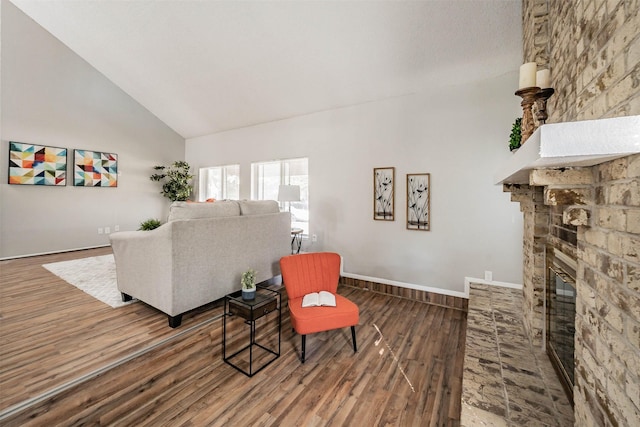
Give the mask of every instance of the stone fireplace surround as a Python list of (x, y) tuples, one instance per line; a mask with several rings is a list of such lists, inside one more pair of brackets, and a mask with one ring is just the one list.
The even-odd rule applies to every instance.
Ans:
[[(512, 194), (512, 201), (519, 201), (524, 217), (523, 266), (523, 321), (526, 332), (536, 347), (543, 348), (544, 340), (545, 280), (546, 274), (545, 251), (548, 244), (578, 259), (575, 352), (575, 426), (640, 425), (640, 154), (640, 115), (587, 121), (542, 125), (497, 174), (496, 181)], [(563, 223), (577, 227), (577, 246), (568, 245), (549, 232), (551, 207), (561, 210)]]

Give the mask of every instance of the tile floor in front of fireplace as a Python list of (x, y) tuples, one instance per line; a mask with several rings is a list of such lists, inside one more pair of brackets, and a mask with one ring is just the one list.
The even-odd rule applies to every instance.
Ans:
[(522, 290), (477, 284), (472, 284), (470, 291), (463, 380), (461, 425), (465, 427), (480, 426), (550, 426), (557, 427), (572, 426), (574, 422), (573, 410), (546, 354), (541, 348), (535, 348), (525, 334), (522, 319)]

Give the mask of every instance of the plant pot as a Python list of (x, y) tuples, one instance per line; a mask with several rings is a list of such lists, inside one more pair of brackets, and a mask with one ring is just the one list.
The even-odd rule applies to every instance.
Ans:
[(246, 301), (250, 301), (255, 299), (256, 291), (256, 289), (255, 288), (250, 290), (242, 289), (242, 299)]

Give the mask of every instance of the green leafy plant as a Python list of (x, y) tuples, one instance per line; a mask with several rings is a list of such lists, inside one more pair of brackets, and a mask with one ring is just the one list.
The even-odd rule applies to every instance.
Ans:
[(173, 201), (185, 201), (189, 199), (193, 190), (191, 183), (193, 177), (190, 173), (190, 165), (185, 161), (175, 161), (170, 167), (162, 166), (154, 166), (154, 170), (161, 172), (155, 173), (149, 178), (153, 181), (163, 182), (161, 194)]
[(152, 218), (144, 221), (140, 224), (140, 228), (137, 230), (145, 231), (149, 231), (158, 228), (161, 224), (160, 220)]
[(256, 272), (256, 271), (250, 268), (245, 272), (242, 275), (241, 281), (242, 287), (243, 289), (247, 290), (251, 290), (255, 288)]
[(522, 118), (516, 118), (512, 126), (509, 142), (509, 149), (512, 151), (518, 149), (521, 145), (521, 126)]

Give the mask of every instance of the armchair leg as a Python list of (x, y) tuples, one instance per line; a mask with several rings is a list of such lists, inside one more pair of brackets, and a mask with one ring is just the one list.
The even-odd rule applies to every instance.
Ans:
[(301, 335), (302, 340), (301, 341), (302, 350), (301, 355), (301, 360), (303, 364), (305, 361), (305, 351), (306, 339), (306, 335)]
[(351, 326), (351, 330), (352, 338), (353, 343), (354, 353), (357, 352), (356, 336), (355, 331), (355, 326)]
[(125, 293), (121, 293), (122, 302), (127, 302), (132, 300), (132, 296), (129, 295)]

